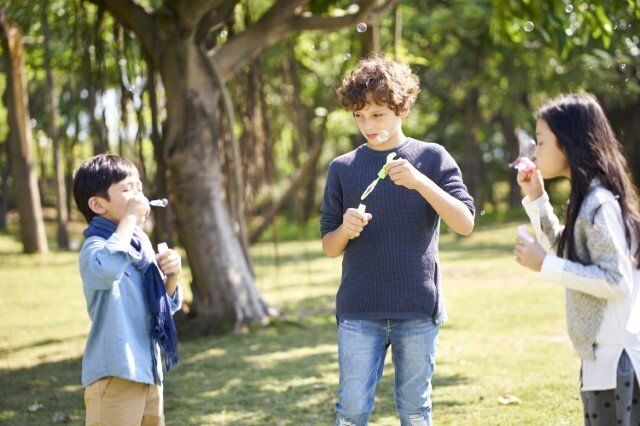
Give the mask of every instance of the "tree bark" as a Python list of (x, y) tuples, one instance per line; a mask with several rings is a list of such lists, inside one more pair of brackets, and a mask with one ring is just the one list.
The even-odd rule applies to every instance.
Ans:
[[(640, 101), (631, 102), (624, 106), (616, 105), (603, 105), (611, 122), (614, 131), (617, 137), (623, 145), (629, 168), (636, 188), (640, 188), (640, 122), (638, 119), (640, 112)], [(599, 99), (606, 99), (606, 96), (599, 96)]]
[(400, 49), (402, 44), (402, 35), (403, 27), (402, 10), (402, 6), (399, 4), (395, 6), (394, 13), (394, 29), (393, 48), (394, 56), (397, 60), (400, 53)]
[(47, 254), (48, 250), (36, 174), (34, 169), (32, 156), (33, 142), (31, 130), (28, 104), (27, 83), (24, 60), (23, 38), (18, 26), (8, 21), (2, 13), (0, 20), (3, 32), (3, 49), (7, 71), (8, 101), (8, 118), (10, 130), (10, 137), (12, 172), (17, 206), (20, 217), (20, 229), (24, 252)]
[(58, 121), (58, 97), (55, 84), (51, 61), (51, 56), (50, 41), (51, 37), (48, 19), (48, 0), (46, 0), (43, 6), (43, 26), (46, 76), (48, 92), (49, 120), (49, 135), (52, 141), (54, 174), (54, 186), (56, 193), (56, 205), (57, 239), (58, 247), (62, 249), (69, 249), (68, 224), (67, 195), (62, 162), (60, 144), (60, 135)]
[(5, 166), (0, 177), (2, 180), (0, 187), (0, 231), (7, 231), (7, 215), (10, 203), (10, 198), (9, 179), (11, 172), (10, 142), (7, 138), (3, 145), (3, 150), (6, 157), (5, 162)]
[[(87, 111), (89, 115), (92, 136), (93, 152), (94, 155), (106, 152), (109, 150), (107, 138), (103, 123), (95, 117), (96, 103), (97, 97), (102, 94), (101, 79), (103, 55), (102, 42), (100, 37), (102, 32), (102, 26), (104, 19), (104, 9), (99, 6), (97, 16), (93, 27), (90, 31), (88, 16), (84, 7), (79, 10), (81, 10), (84, 17), (83, 65), (84, 81), (86, 85), (87, 95)], [(98, 62), (97, 73), (94, 69), (91, 62), (90, 47), (93, 43), (96, 55), (96, 62)]]
[(361, 39), (362, 47), (361, 56), (366, 57), (373, 54), (377, 54), (381, 53), (380, 32), (380, 25), (378, 21), (369, 22), (366, 31), (361, 34)]
[[(154, 179), (154, 198), (163, 198), (172, 199), (169, 193), (167, 181), (167, 169), (164, 156), (164, 143), (160, 131), (160, 125), (158, 116), (159, 112), (159, 108), (157, 96), (157, 73), (152, 63), (147, 58), (148, 68), (148, 88), (149, 106), (151, 113), (151, 136), (156, 164), (156, 173)], [(162, 242), (168, 242), (173, 243), (174, 239), (172, 224), (173, 220), (172, 211), (172, 203), (164, 209), (154, 209), (154, 225), (152, 237), (155, 244)]]
[(465, 168), (464, 172), (469, 191), (475, 201), (476, 206), (481, 210), (483, 203), (483, 192), (481, 176), (481, 165), (482, 159), (479, 147), (478, 132), (480, 127), (479, 118), (480, 120), (479, 101), (479, 90), (475, 87), (470, 89), (465, 110), (467, 129), (467, 137), (464, 155), (464, 162)]

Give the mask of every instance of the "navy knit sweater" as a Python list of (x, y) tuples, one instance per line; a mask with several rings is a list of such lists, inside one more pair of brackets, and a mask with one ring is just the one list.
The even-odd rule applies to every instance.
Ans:
[[(386, 176), (363, 202), (373, 217), (358, 238), (349, 241), (343, 257), (341, 282), (336, 299), (336, 313), (339, 319), (400, 319), (429, 318), (444, 310), (442, 297), (438, 269), (438, 244), (440, 217), (418, 192), (395, 184)], [(387, 155), (392, 152), (405, 159), (449, 194), (463, 202), (475, 214), (473, 200), (463, 182), (459, 167), (448, 152), (439, 144), (422, 142), (409, 138), (398, 147), (388, 151), (376, 151), (364, 145), (333, 160), (329, 166), (324, 194), (320, 224), (322, 236), (338, 228), (347, 209), (358, 207), (362, 193), (385, 163)]]

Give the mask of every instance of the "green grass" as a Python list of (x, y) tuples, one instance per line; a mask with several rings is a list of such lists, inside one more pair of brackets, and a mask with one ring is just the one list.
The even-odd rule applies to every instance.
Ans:
[[(534, 274), (516, 265), (511, 254), (515, 224), (479, 228), (471, 238), (457, 240), (451, 235), (442, 236), (442, 264), (450, 319), (441, 332), (433, 394), (435, 423), (441, 425), (578, 424), (581, 420), (578, 386), (579, 361), (572, 351), (565, 330), (563, 289), (539, 281)], [(181, 337), (181, 366), (165, 380), (165, 415), (169, 424), (315, 425), (333, 423), (333, 405), (338, 380), (335, 318), (331, 310), (340, 275), (340, 260), (322, 257), (319, 241), (295, 242), (279, 243), (277, 267), (273, 244), (261, 243), (252, 248), (260, 289), (268, 301), (288, 314), (287, 320), (279, 320), (267, 328), (244, 335)], [(75, 425), (83, 423), (83, 393), (79, 382), (82, 351), (89, 325), (74, 252), (53, 252), (47, 256), (20, 255), (21, 246), (12, 235), (0, 235), (0, 424), (49, 424), (55, 412), (67, 413)], [(385, 374), (378, 388), (377, 407), (370, 421), (374, 425), (398, 425), (393, 399), (393, 366), (388, 356)], [(503, 406), (496, 400), (505, 393), (519, 396), (521, 405)], [(42, 404), (40, 410), (29, 412), (29, 405)]]

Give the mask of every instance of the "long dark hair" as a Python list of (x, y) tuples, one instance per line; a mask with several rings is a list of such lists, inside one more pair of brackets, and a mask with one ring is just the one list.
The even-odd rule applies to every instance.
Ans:
[(636, 247), (631, 246), (635, 234), (636, 242), (640, 241), (640, 212), (637, 190), (631, 181), (627, 162), (622, 152), (622, 146), (616, 137), (602, 108), (594, 96), (589, 94), (570, 94), (559, 96), (544, 104), (539, 111), (538, 118), (544, 120), (557, 139), (559, 145), (566, 155), (571, 173), (571, 192), (565, 216), (565, 227), (557, 243), (557, 255), (579, 262), (576, 254), (574, 238), (574, 226), (582, 204), (589, 191), (592, 180), (596, 178), (617, 197), (621, 209), (627, 242), (633, 255), (640, 265), (640, 244)]

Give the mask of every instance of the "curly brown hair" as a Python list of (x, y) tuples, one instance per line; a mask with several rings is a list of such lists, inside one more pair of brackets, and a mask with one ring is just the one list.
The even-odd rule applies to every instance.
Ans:
[(362, 109), (368, 104), (367, 96), (369, 93), (372, 101), (379, 105), (386, 105), (399, 116), (401, 111), (412, 107), (420, 90), (417, 76), (413, 73), (408, 65), (395, 61), (385, 55), (375, 55), (359, 61), (357, 65), (343, 81), (337, 92), (343, 106), (350, 111), (356, 111)]

